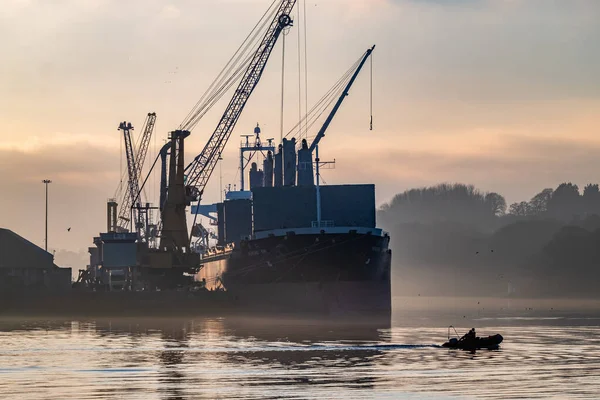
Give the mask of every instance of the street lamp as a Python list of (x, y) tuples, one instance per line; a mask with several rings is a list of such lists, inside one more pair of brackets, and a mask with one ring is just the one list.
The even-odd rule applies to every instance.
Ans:
[(48, 184), (52, 182), (51, 180), (46, 179), (42, 181), (45, 185), (45, 250), (47, 253), (48, 247)]

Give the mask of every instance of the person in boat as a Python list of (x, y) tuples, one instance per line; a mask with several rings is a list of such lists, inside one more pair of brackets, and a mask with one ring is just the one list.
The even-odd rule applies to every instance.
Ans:
[(475, 342), (476, 338), (476, 335), (475, 328), (470, 328), (472, 329), (459, 340), (470, 344)]

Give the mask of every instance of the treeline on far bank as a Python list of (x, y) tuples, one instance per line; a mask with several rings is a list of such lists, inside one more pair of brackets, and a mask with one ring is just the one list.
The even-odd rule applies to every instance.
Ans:
[(401, 289), (433, 295), (482, 295), (532, 297), (600, 297), (598, 286), (600, 279), (600, 191), (598, 183), (586, 185), (582, 191), (573, 183), (562, 183), (556, 189), (548, 188), (542, 190), (530, 200), (507, 205), (503, 196), (497, 193), (484, 193), (471, 185), (457, 184), (442, 184), (432, 187), (412, 189), (399, 194), (378, 210), (378, 223), (391, 234), (394, 265), (393, 278)]

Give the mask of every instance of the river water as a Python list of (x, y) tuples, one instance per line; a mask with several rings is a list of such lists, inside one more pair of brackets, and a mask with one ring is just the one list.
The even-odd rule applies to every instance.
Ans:
[[(387, 399), (550, 398), (598, 398), (600, 394), (600, 314), (593, 310), (513, 307), (485, 311), (476, 307), (465, 310), (432, 307), (420, 310), (399, 304), (395, 309), (391, 325), (382, 327), (350, 325), (303, 320), (260, 320), (248, 318), (87, 320), (0, 319), (0, 399), (252, 399), (275, 398)], [(438, 346), (447, 339), (447, 326), (452, 320), (462, 332), (474, 326), (481, 335), (500, 333), (506, 338), (499, 350), (470, 352), (450, 350)]]

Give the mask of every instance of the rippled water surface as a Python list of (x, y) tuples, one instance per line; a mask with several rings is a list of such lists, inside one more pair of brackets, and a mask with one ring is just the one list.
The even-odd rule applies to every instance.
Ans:
[[(413, 313), (409, 315), (395, 314), (390, 327), (362, 327), (301, 321), (272, 321), (225, 318), (185, 320), (115, 320), (57, 321), (13, 319), (0, 319), (0, 399), (117, 399), (268, 398), (336, 398), (351, 399), (374, 398), (597, 398), (600, 392), (600, 318), (591, 313), (580, 315), (556, 312), (542, 315), (506, 312), (494, 315), (482, 313), (448, 317)], [(499, 350), (471, 353), (440, 348), (447, 336), (446, 321), (463, 317), (461, 330), (474, 325), (482, 334), (501, 333), (506, 339)]]

